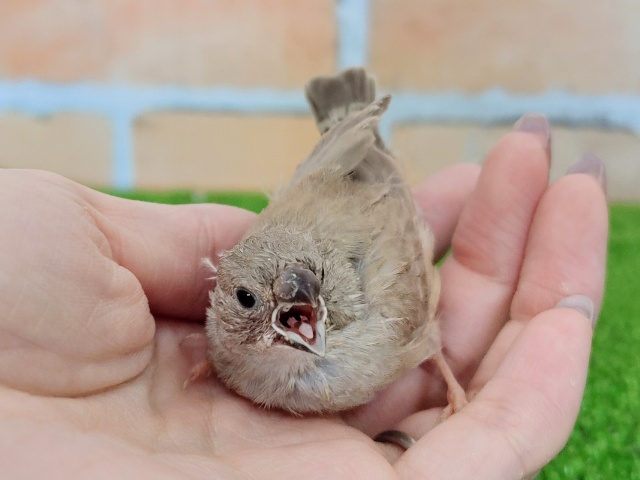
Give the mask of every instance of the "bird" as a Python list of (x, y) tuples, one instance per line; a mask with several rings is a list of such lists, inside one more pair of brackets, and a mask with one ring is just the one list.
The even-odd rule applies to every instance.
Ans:
[[(400, 165), (379, 136), (377, 125), (390, 103), (390, 95), (375, 99), (375, 79), (362, 68), (352, 68), (331, 76), (315, 77), (304, 89), (321, 135), (317, 145), (295, 171), (288, 184), (275, 193), (269, 203), (235, 246), (221, 253), (214, 268), (216, 281), (206, 313), (207, 365), (229, 389), (263, 407), (277, 408), (301, 415), (344, 411), (369, 402), (375, 394), (430, 358), (437, 362), (459, 410), (464, 403), (464, 393), (443, 357), (437, 311), (441, 280), (433, 263), (434, 237), (418, 212)], [(204, 369), (196, 366), (190, 378), (196, 378)]]

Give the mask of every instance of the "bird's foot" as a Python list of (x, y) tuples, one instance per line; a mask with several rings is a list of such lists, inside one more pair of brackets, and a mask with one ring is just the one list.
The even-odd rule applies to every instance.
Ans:
[(468, 401), (464, 390), (456, 379), (441, 351), (432, 358), (440, 371), (447, 385), (448, 390), (447, 395), (448, 404), (442, 412), (440, 420), (443, 421), (453, 414), (458, 412), (467, 405)]
[(183, 384), (183, 389), (186, 389), (189, 385), (202, 379), (208, 378), (213, 373), (213, 369), (207, 358), (206, 354), (208, 346), (208, 338), (202, 333), (194, 333), (185, 337), (180, 343), (180, 348), (183, 353), (189, 357), (189, 365), (193, 365)]

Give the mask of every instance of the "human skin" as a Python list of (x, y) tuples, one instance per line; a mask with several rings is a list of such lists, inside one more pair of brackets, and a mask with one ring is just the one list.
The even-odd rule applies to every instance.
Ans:
[[(548, 126), (539, 120), (520, 123), (496, 145), (482, 166), (454, 166), (423, 182), (414, 194), (434, 232), (439, 254), (452, 247), (440, 270), (443, 288), (439, 311), (446, 356), (459, 380), (473, 395), (469, 405), (440, 424), (438, 419), (446, 402), (444, 384), (430, 363), (414, 370), (363, 407), (337, 415), (298, 417), (275, 410), (264, 410), (226, 390), (215, 378), (181, 388), (195, 360), (182, 342), (190, 333), (202, 332), (208, 291), (214, 287), (200, 261), (234, 245), (255, 216), (239, 209), (214, 205), (164, 206), (118, 199), (88, 189), (54, 174), (23, 170), (0, 170), (0, 460), (5, 478), (271, 478), (394, 479), (398, 478), (511, 479), (533, 474), (557, 455), (571, 432), (581, 403), (591, 347), (592, 322), (602, 302), (607, 238), (607, 208), (601, 173), (586, 161), (548, 187), (549, 155)], [(371, 436), (390, 427), (402, 430), (419, 440), (409, 451), (371, 441)], [(555, 307), (564, 297), (579, 294), (593, 301), (593, 316), (584, 302), (573, 308)]]

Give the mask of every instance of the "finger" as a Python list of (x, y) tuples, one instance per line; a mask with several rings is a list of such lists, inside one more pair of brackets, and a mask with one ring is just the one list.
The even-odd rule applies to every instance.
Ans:
[[(507, 353), (494, 378), (489, 381), (468, 406), (420, 438), (425, 432), (413, 430), (410, 419), (398, 427), (421, 439), (399, 459), (395, 466), (401, 478), (432, 478), (467, 479), (521, 478), (538, 470), (552, 459), (566, 443), (577, 417), (586, 379), (592, 331), (591, 323), (577, 310), (566, 308), (554, 308), (538, 315), (527, 323)], [(416, 414), (413, 419), (413, 426), (421, 424)]]
[(137, 276), (148, 298), (151, 310), (155, 315), (178, 318), (203, 320), (208, 302), (208, 293), (215, 285), (209, 278), (212, 273), (202, 266), (202, 260), (209, 257), (217, 264), (217, 255), (235, 244), (255, 217), (253, 213), (234, 207), (212, 204), (182, 205), (178, 206), (153, 204), (117, 198), (86, 189), (84, 193), (95, 209), (95, 218), (108, 239), (114, 260)]
[(583, 293), (593, 299), (599, 312), (603, 294), (608, 230), (608, 214), (604, 167), (603, 161), (592, 155), (585, 155), (573, 168), (571, 173), (561, 178), (550, 187), (541, 200), (533, 223), (520, 279), (512, 307), (511, 318), (525, 320), (557, 303), (561, 297), (578, 293)]
[(537, 133), (518, 131), (506, 135), (487, 157), (476, 188), (464, 209), (452, 240), (452, 253), (441, 267), (442, 289), (440, 306), (443, 343), (452, 368), (463, 385), (468, 381), (506, 320), (519, 273), (529, 230), (539, 199), (547, 186), (549, 166), (548, 149), (549, 139), (548, 126), (545, 122)]
[(511, 342), (531, 317), (557, 304), (560, 299), (568, 295), (583, 293), (593, 300), (599, 312), (603, 296), (608, 228), (608, 215), (604, 185), (604, 166), (600, 160), (591, 156), (586, 156), (575, 165), (579, 171), (584, 165), (592, 167), (591, 174), (569, 174), (556, 181), (542, 197), (533, 222), (520, 278), (511, 309), (511, 319), (495, 341), (472, 382), (470, 388), (479, 388), (489, 379), (504, 356)]
[(480, 166), (473, 164), (457, 164), (442, 170), (425, 180), (413, 190), (414, 198), (426, 222), (430, 226), (435, 238), (435, 248), (434, 257), (436, 261), (443, 256), (450, 246), (452, 236), (464, 205), (475, 187), (480, 173)]

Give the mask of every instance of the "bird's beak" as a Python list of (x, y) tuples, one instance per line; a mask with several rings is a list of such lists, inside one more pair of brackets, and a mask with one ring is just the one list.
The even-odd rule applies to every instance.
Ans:
[(299, 303), (317, 306), (317, 297), (319, 296), (320, 286), (318, 278), (311, 270), (301, 266), (295, 265), (289, 267), (284, 270), (274, 284), (273, 291), (279, 303)]
[(272, 328), (290, 342), (300, 346), (313, 353), (322, 357), (325, 355), (326, 344), (325, 325), (327, 310), (323, 299), (320, 294), (320, 283), (315, 274), (305, 267), (295, 265), (285, 269), (274, 284), (273, 289), (277, 301), (277, 305), (272, 314)]

